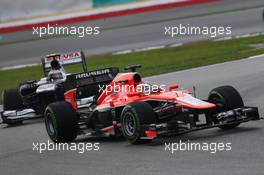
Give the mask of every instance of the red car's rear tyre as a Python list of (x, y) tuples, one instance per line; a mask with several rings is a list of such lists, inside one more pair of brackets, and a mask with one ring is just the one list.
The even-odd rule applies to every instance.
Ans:
[(78, 128), (78, 117), (76, 112), (69, 102), (56, 102), (52, 103), (47, 107), (44, 115), (45, 119), (45, 124), (47, 132), (52, 141), (57, 142), (70, 142), (74, 140), (77, 136)]

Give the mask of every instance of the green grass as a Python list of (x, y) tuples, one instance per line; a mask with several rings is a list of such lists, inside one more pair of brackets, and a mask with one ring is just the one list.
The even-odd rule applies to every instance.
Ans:
[[(87, 59), (88, 69), (91, 70), (113, 66), (123, 68), (128, 65), (135, 64), (141, 64), (142, 68), (140, 71), (143, 77), (176, 71), (223, 62), (240, 59), (255, 55), (264, 53), (264, 49), (258, 49), (249, 47), (250, 44), (264, 43), (264, 36), (257, 36), (255, 37), (244, 38), (225, 41), (219, 41), (215, 42), (211, 41), (201, 42), (182, 46), (173, 48), (158, 49), (156, 50), (133, 53), (120, 55), (110, 55), (91, 57)], [(41, 66), (33, 66), (35, 67), (21, 68), (22, 69), (0, 71), (0, 93), (2, 93), (4, 89), (17, 87), (16, 86), (21, 82), (28, 80), (37, 80), (43, 76)], [(79, 66), (75, 65), (68, 67), (69, 72), (79, 72), (82, 70)]]

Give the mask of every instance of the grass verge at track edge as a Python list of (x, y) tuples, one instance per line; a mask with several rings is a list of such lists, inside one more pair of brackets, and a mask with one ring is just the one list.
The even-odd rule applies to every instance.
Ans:
[[(257, 44), (264, 43), (264, 35), (257, 36), (220, 41), (204, 41), (188, 44), (182, 46), (158, 49), (117, 55), (112, 55), (96, 56), (87, 58), (88, 69), (91, 70), (113, 66), (123, 68), (128, 65), (135, 64), (141, 64), (143, 69), (139, 70), (143, 77), (178, 71), (198, 67), (215, 64), (219, 63), (247, 58), (264, 53), (264, 48), (257, 48), (251, 47)], [(42, 70), (40, 66), (31, 67), (9, 70), (0, 70), (0, 94), (6, 89), (15, 87), (20, 83), (27, 80), (37, 80), (44, 75), (42, 75)], [(80, 72), (81, 70), (80, 66), (74, 65), (66, 67), (67, 72)]]

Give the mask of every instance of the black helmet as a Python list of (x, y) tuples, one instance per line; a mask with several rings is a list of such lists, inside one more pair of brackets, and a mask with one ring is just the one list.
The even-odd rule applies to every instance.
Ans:
[(54, 59), (55, 60), (52, 60), (50, 64), (51, 64), (51, 69), (54, 70), (59, 70), (61, 68), (60, 64), (58, 60)]
[(45, 57), (50, 59), (48, 60), (52, 60), (50, 63), (51, 69), (54, 70), (58, 70), (62, 67), (61, 66), (58, 60), (60, 59), (60, 55), (62, 54), (59, 53), (53, 53), (55, 54), (50, 54)]

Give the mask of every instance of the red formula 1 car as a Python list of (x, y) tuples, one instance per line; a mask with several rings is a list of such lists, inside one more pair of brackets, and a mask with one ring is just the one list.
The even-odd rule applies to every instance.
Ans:
[(143, 83), (140, 74), (134, 71), (141, 66), (131, 66), (127, 68), (132, 72), (116, 74), (117, 68), (112, 68), (72, 75), (68, 77), (65, 86), (69, 89), (65, 94), (65, 101), (52, 103), (47, 108), (45, 112), (45, 123), (48, 134), (54, 142), (68, 142), (72, 141), (79, 135), (83, 134), (89, 136), (123, 136), (133, 144), (141, 142), (143, 140), (151, 140), (160, 136), (166, 136), (180, 134), (193, 131), (215, 127), (226, 129), (233, 128), (244, 122), (260, 119), (257, 107), (245, 107), (242, 99), (237, 90), (230, 86), (222, 86), (214, 89), (210, 92), (207, 100), (201, 100), (194, 97), (186, 90), (179, 90), (177, 84), (168, 86), (167, 91), (165, 88)]

